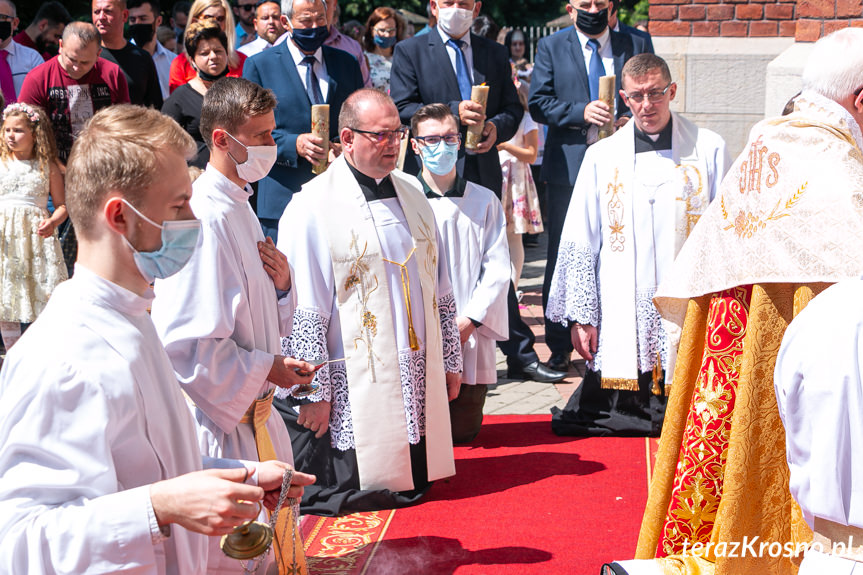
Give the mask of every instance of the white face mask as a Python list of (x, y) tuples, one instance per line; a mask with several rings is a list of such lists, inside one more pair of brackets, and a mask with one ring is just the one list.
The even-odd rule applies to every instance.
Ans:
[(258, 181), (267, 176), (271, 169), (275, 163), (277, 155), (277, 148), (275, 145), (267, 146), (246, 146), (229, 133), (224, 132), (240, 145), (244, 147), (247, 153), (247, 160), (242, 163), (238, 163), (229, 152), (229, 155), (236, 165), (238, 176), (245, 181), (250, 183)]
[(470, 30), (474, 20), (474, 11), (455, 7), (449, 8), (439, 8), (437, 22), (441, 29), (452, 38), (459, 39)]

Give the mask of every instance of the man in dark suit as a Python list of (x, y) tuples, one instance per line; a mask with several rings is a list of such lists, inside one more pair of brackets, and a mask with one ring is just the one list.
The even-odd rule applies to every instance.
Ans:
[(645, 40), (646, 48), (644, 52), (655, 53), (650, 33), (620, 22), (618, 17), (620, 4), (620, 0), (611, 0), (611, 11), (609, 17), (609, 26), (611, 30), (641, 37)]
[[(398, 43), (394, 52), (390, 83), (390, 93), (397, 106), (402, 122), (408, 124), (416, 111), (425, 104), (446, 103), (459, 120), (463, 139), (469, 125), (483, 125), (482, 137), (478, 148), (470, 154), (460, 149), (457, 171), (462, 178), (488, 188), (500, 197), (502, 185), (502, 174), (496, 144), (510, 139), (515, 135), (524, 112), (512, 81), (508, 53), (502, 45), (471, 33), (470, 28), (481, 7), (481, 2), (473, 0), (431, 0), (430, 8), (438, 23), (429, 33)], [(533, 348), (534, 335), (521, 319), (514, 289), (511, 285), (508, 310), (510, 329), (510, 339), (499, 346), (507, 356), (510, 377), (523, 377), (545, 382), (560, 381), (566, 374), (550, 370), (540, 362)], [(485, 83), (490, 87), (485, 113), (477, 103), (470, 101), (471, 86)], [(410, 149), (405, 160), (405, 171), (416, 175), (423, 165)]]
[(278, 221), (294, 193), (313, 177), (312, 165), (324, 157), (323, 139), (311, 133), (311, 104), (330, 104), (330, 140), (337, 136), (338, 115), (343, 103), (352, 92), (363, 87), (363, 81), (358, 62), (348, 53), (322, 45), (328, 34), (325, 9), (321, 0), (295, 0), (282, 2), (284, 22), (291, 36), (287, 40), (246, 60), (243, 71), (244, 77), (274, 92), (279, 102), (275, 111), (276, 129), (272, 132), (277, 145), (277, 161), (267, 177), (260, 181), (258, 188), (257, 214), (266, 235), (277, 241)]
[[(610, 31), (608, 23), (609, 0), (574, 0), (575, 4), (567, 4), (567, 10), (575, 25), (539, 41), (529, 95), (529, 109), (534, 120), (548, 126), (541, 176), (547, 185), (548, 227), (548, 251), (543, 290), (543, 308), (547, 305), (549, 289), (556, 263), (562, 229), (576, 177), (588, 145), (596, 140), (598, 128), (613, 118), (621, 126), (628, 109), (619, 95), (622, 65), (633, 55), (647, 51), (643, 37)], [(545, 319), (546, 341), (552, 353), (549, 364), (553, 369), (569, 370), (572, 347), (569, 328)], [(607, 74), (616, 74), (616, 110), (610, 110), (607, 105), (598, 99), (598, 78)]]

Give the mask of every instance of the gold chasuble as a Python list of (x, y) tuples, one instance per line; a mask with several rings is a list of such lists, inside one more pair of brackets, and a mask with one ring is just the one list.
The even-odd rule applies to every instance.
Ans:
[[(359, 185), (342, 155), (325, 172), (304, 186), (303, 193), (318, 195), (322, 200), (314, 203), (321, 221), (325, 221), (335, 281), (337, 306), (340, 314), (352, 419), (361, 490), (407, 491), (414, 488), (412, 476), (397, 344), (390, 298), (408, 299), (408, 293), (390, 293), (386, 280), (386, 266), (395, 265), (385, 262), (372, 213)], [(390, 176), (409, 226), (422, 288), (422, 309), (405, 301), (414, 314), (424, 313), (426, 333), (417, 335), (426, 352), (425, 372), (426, 446), (429, 481), (455, 475), (437, 297), (437, 276), (438, 262), (436, 228), (433, 212), (416, 179), (395, 169)]]
[(772, 380), (776, 359), (785, 328), (812, 298), (833, 282), (862, 275), (863, 259), (863, 159), (860, 130), (849, 114), (835, 102), (808, 92), (799, 97), (791, 115), (763, 121), (754, 127), (746, 147), (721, 185), (720, 196), (713, 202), (681, 251), (670, 274), (654, 300), (663, 317), (682, 327), (675, 373), (636, 555), (636, 559), (656, 558), (665, 573), (780, 574), (797, 572), (796, 544), (809, 541), (812, 536), (789, 492), (784, 430), (778, 412)]

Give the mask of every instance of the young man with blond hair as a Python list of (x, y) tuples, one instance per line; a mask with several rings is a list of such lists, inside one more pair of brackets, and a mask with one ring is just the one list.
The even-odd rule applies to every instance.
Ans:
[[(101, 112), (87, 125), (70, 157), (66, 178), (67, 203), (79, 237), (79, 257), (74, 278), (58, 286), (45, 310), (9, 354), (0, 374), (0, 531), (0, 573), (54, 572), (89, 573), (121, 572), (133, 565), (149, 573), (205, 573), (208, 535), (222, 535), (255, 516), (266, 490), (279, 492), (286, 464), (276, 461), (261, 464), (201, 458), (193, 420), (146, 310), (154, 297), (149, 287), (154, 275), (163, 277), (181, 267), (195, 247), (199, 225), (188, 204), (191, 190), (184, 159), (195, 150), (192, 140), (177, 124), (155, 111), (120, 105)], [(315, 478), (296, 473), (293, 496)], [(244, 484), (251, 473), (258, 486)], [(235, 468), (202, 470), (202, 466)]]

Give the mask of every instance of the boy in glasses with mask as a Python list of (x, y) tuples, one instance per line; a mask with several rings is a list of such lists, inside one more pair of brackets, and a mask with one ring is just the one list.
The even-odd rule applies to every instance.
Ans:
[(496, 341), (508, 339), (507, 294), (511, 277), (511, 269), (505, 229), (505, 218), (501, 203), (491, 190), (457, 176), (456, 163), (461, 140), (456, 119), (446, 104), (430, 104), (419, 109), (411, 119), (412, 148), (422, 162), (422, 171), (418, 176), (434, 212), (439, 233), (444, 242), (457, 310), (456, 320), (459, 331), (463, 355), (462, 385), (458, 397), (449, 404), (453, 443), (471, 442), (480, 431), (488, 384), (497, 384), (495, 349)]
[[(247, 201), (253, 191), (249, 185), (267, 174), (275, 161), (276, 149), (272, 134), (276, 101), (272, 92), (242, 78), (222, 78), (212, 85), (205, 96), (201, 114), (201, 132), (211, 151), (206, 171), (194, 182), (190, 206), (202, 223), (201, 242), (188, 264), (176, 276), (156, 281), (152, 318), (185, 392), (193, 401), (202, 444), (206, 444), (212, 456), (264, 461), (273, 458), (293, 463), (290, 436), (272, 404), (275, 389), (310, 383), (313, 365), (281, 355), (280, 336), (289, 333), (293, 315), (288, 297), (282, 297), (292, 284), (286, 259), (276, 250), (272, 240), (265, 240), (259, 223)], [(211, 541), (208, 570), (223, 573), (243, 573), (243, 564), (223, 554), (216, 540)], [(290, 526), (280, 527), (287, 513), (281, 513), (275, 529), (277, 548), (291, 552), (293, 542), (280, 540), (280, 534), (292, 534)], [(265, 564), (274, 559), (271, 553)], [(259, 520), (268, 522), (264, 514)]]

